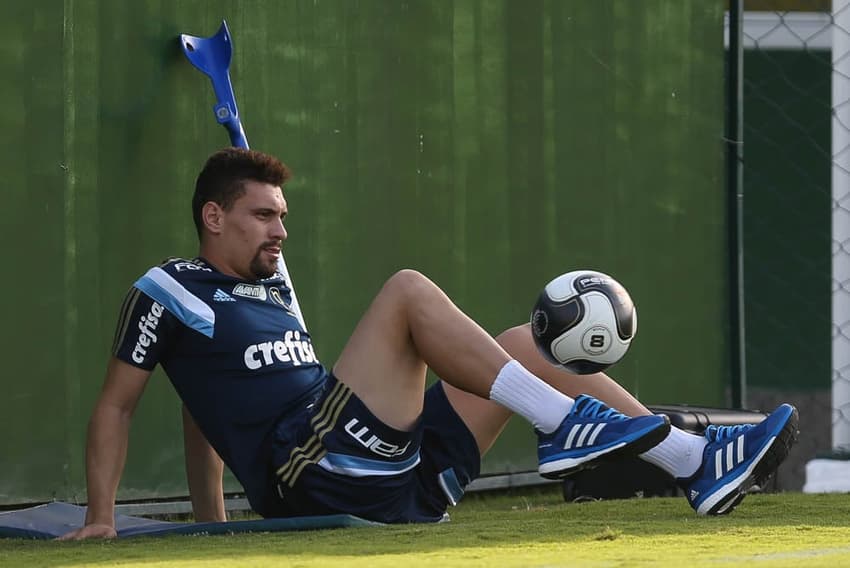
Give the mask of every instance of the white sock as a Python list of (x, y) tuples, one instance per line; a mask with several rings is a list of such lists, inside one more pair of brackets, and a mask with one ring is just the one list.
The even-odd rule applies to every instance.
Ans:
[(676, 478), (688, 478), (695, 474), (702, 464), (703, 458), (703, 452), (707, 442), (706, 437), (688, 433), (676, 427), (671, 427), (670, 433), (664, 440), (648, 451), (640, 455), (641, 458), (650, 463), (659, 467)]
[(537, 429), (545, 433), (551, 433), (558, 427), (572, 408), (574, 401), (531, 373), (515, 360), (511, 360), (503, 366), (491, 387), (490, 399), (500, 404), (529, 421)]

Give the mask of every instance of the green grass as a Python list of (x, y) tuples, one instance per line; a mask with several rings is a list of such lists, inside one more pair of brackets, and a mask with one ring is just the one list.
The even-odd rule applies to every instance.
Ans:
[(532, 491), (492, 496), (471, 495), (452, 512), (452, 522), (438, 525), (414, 525), (343, 529), (310, 532), (201, 537), (181, 536), (70, 543), (0, 539), (0, 566), (33, 567), (43, 566), (204, 567), (322, 566), (407, 568), (413, 566), (447, 567), (504, 566), (739, 566), (835, 566), (850, 565), (850, 495), (817, 495), (787, 494), (750, 496), (731, 516), (700, 519), (691, 510), (683, 499), (641, 499), (573, 504), (563, 504), (558, 491)]

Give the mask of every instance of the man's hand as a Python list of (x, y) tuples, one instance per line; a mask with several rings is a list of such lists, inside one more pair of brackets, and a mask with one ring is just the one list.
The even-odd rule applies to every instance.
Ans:
[(130, 365), (114, 357), (108, 365), (106, 378), (89, 422), (86, 449), (86, 474), (88, 499), (85, 526), (61, 536), (61, 540), (78, 540), (92, 538), (113, 538), (117, 536), (114, 526), (114, 506), (116, 493), (126, 457), (130, 422), (134, 410), (149, 378), (151, 372)]
[(79, 540), (100, 538), (103, 539), (110, 539), (118, 537), (115, 529), (112, 525), (102, 524), (90, 524), (81, 528), (67, 533), (57, 538), (56, 540)]

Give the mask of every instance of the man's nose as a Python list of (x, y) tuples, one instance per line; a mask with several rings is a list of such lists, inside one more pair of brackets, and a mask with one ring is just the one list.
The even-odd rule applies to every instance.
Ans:
[(272, 225), (271, 234), (270, 236), (275, 239), (278, 239), (282, 241), (287, 238), (287, 232), (283, 224), (282, 220), (278, 219), (277, 222)]

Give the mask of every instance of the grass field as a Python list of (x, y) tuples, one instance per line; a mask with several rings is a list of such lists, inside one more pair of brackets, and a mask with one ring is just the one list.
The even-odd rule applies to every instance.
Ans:
[(122, 541), (65, 543), (45, 541), (0, 540), (0, 566), (35, 568), (40, 566), (203, 567), (264, 567), (268, 566), (375, 567), (405, 568), (411, 566), (450, 567), (501, 566), (753, 566), (850, 566), (850, 495), (752, 495), (729, 517), (697, 518), (683, 499), (641, 499), (573, 504), (563, 504), (559, 492), (549, 489), (483, 496), (472, 495), (453, 511), (450, 524), (375, 527), (291, 533), (127, 539)]

